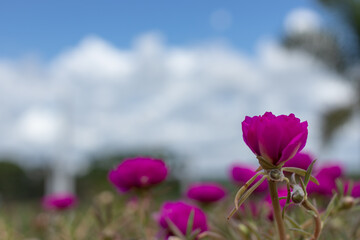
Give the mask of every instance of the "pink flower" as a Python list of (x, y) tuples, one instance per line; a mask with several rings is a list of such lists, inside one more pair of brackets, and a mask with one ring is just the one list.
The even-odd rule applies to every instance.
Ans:
[(307, 126), (308, 126), (307, 122), (300, 122), (300, 119), (296, 118), (294, 114), (290, 114), (289, 116), (284, 115), (274, 116), (271, 112), (267, 112), (262, 116), (246, 117), (242, 123), (243, 137), (245, 142), (249, 147), (253, 153), (264, 158), (267, 161), (275, 165), (278, 165), (284, 163), (296, 155), (295, 154), (302, 150), (306, 144), (308, 132)]
[[(235, 165), (231, 168), (230, 172), (230, 176), (235, 183), (239, 185), (243, 185), (251, 178), (256, 174), (255, 169), (245, 165)], [(255, 191), (256, 192), (263, 192), (267, 190), (268, 186), (268, 185), (264, 180)], [(262, 178), (259, 175), (254, 182), (249, 186), (249, 188)]]
[(338, 164), (334, 165), (329, 165), (325, 167), (320, 168), (315, 175), (315, 178), (319, 181), (319, 186), (312, 182), (309, 182), (308, 186), (307, 187), (307, 193), (309, 194), (316, 193), (321, 195), (330, 196), (332, 195), (332, 190), (336, 190), (336, 179), (342, 176), (343, 172), (343, 168), (339, 165)]
[(264, 205), (262, 203), (264, 202), (256, 203), (252, 201), (241, 205), (240, 208), (241, 212), (244, 214), (246, 214), (248, 210), (251, 213), (252, 217), (256, 218), (260, 216), (260, 206)]
[(225, 189), (219, 184), (215, 183), (196, 183), (190, 185), (187, 191), (187, 197), (202, 203), (209, 203), (216, 202), (220, 200), (225, 197), (226, 193)]
[[(268, 203), (264, 206), (267, 206), (269, 210), (269, 212), (267, 216), (269, 220), (273, 221), (274, 217), (273, 213), (272, 202), (270, 194), (265, 198), (265, 202)], [(283, 187), (278, 189), (278, 197), (287, 197), (288, 192), (286, 187)], [(281, 207), (283, 208), (286, 204), (286, 199), (280, 199), (279, 202)]]
[[(278, 195), (279, 199), (281, 197), (287, 197), (288, 194), (287, 189), (286, 187), (283, 187), (278, 189)], [(266, 202), (270, 205), (272, 205), (271, 197), (269, 193), (265, 199)], [(280, 199), (279, 202), (281, 207), (284, 207), (286, 204), (286, 199)]]
[(300, 168), (306, 170), (307, 170), (309, 166), (314, 159), (314, 158), (311, 154), (303, 152), (298, 152), (294, 157), (289, 160), (285, 162), (284, 167), (293, 167)]
[(59, 193), (55, 194), (51, 194), (46, 196), (42, 199), (42, 203), (43, 207), (47, 210), (64, 210), (68, 209), (72, 207), (77, 203), (77, 199), (75, 195), (68, 193)]
[(168, 235), (174, 235), (174, 234), (169, 226), (168, 221), (172, 222), (184, 235), (186, 235), (187, 227), (189, 218), (192, 211), (194, 212), (193, 224), (192, 231), (199, 229), (200, 233), (205, 231), (208, 229), (207, 225), (207, 221), (205, 213), (200, 209), (194, 206), (185, 203), (180, 201), (175, 202), (165, 202), (162, 206), (160, 212), (158, 221), (160, 226), (165, 230)]
[(126, 192), (134, 188), (147, 188), (160, 183), (160, 182), (164, 181), (168, 173), (168, 170), (165, 164), (162, 160), (154, 159), (147, 157), (135, 157), (137, 158), (127, 159), (121, 163), (114, 169), (109, 172), (108, 177), (109, 181), (114, 185), (122, 192)]
[[(356, 182), (354, 182), (352, 188), (352, 190), (350, 195), (355, 198), (360, 198), (360, 181)], [(349, 186), (349, 182), (346, 182), (344, 186), (344, 193), (347, 193), (348, 191)]]

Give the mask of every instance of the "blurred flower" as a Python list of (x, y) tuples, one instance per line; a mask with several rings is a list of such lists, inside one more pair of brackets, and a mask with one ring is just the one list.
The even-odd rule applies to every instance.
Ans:
[(306, 170), (307, 170), (309, 166), (314, 159), (314, 158), (311, 154), (304, 152), (298, 152), (294, 157), (289, 160), (285, 162), (284, 167), (293, 167), (300, 168)]
[(74, 195), (70, 193), (58, 193), (56, 194), (52, 194), (48, 195), (43, 198), (42, 203), (43, 207), (48, 210), (64, 210), (73, 207), (77, 202), (77, 197)]
[(325, 167), (320, 168), (315, 175), (315, 178), (319, 181), (319, 186), (312, 182), (309, 182), (308, 186), (307, 187), (307, 193), (310, 194), (315, 193), (326, 196), (331, 196), (332, 194), (332, 190), (337, 188), (336, 187), (336, 179), (342, 176), (343, 172), (343, 168), (339, 165), (337, 164), (333, 164), (335, 165), (329, 165)]
[(194, 206), (185, 203), (180, 201), (175, 202), (165, 202), (162, 206), (160, 212), (158, 221), (161, 227), (166, 230), (167, 236), (174, 235), (170, 226), (169, 225), (169, 221), (174, 225), (180, 230), (182, 234), (186, 235), (187, 227), (189, 218), (192, 211), (194, 212), (192, 231), (200, 230), (200, 233), (205, 231), (208, 229), (207, 225), (207, 221), (205, 213), (200, 209)]
[(114, 185), (122, 192), (126, 192), (134, 188), (147, 188), (157, 184), (165, 180), (168, 173), (168, 170), (165, 164), (162, 160), (149, 158), (150, 157), (135, 157), (137, 158), (127, 159), (118, 165), (116, 169), (111, 170), (108, 175), (108, 180)]
[[(288, 194), (287, 189), (286, 187), (283, 187), (278, 189), (278, 196), (279, 198), (283, 197), (287, 197)], [(271, 197), (269, 193), (264, 200), (270, 205), (272, 205)], [(279, 202), (281, 207), (284, 207), (286, 204), (286, 199), (280, 199)]]
[[(255, 170), (252, 170), (254, 169), (250, 167), (245, 165), (241, 165), (237, 164), (232, 167), (230, 171), (230, 176), (235, 183), (239, 185), (243, 185), (251, 178), (256, 174)], [(262, 182), (259, 186), (254, 192), (263, 192), (267, 190), (268, 186), (269, 185), (265, 182)], [(248, 187), (250, 187), (255, 184), (255, 183), (261, 179), (261, 176), (258, 176), (254, 182)]]
[(187, 197), (202, 203), (209, 203), (216, 202), (220, 200), (225, 197), (226, 193), (226, 191), (222, 185), (215, 183), (196, 183), (190, 185), (187, 191)]
[(275, 165), (278, 165), (287, 161), (293, 157), (297, 153), (303, 149), (306, 143), (308, 132), (307, 128), (308, 124), (307, 122), (300, 122), (300, 119), (296, 118), (294, 114), (290, 114), (289, 116), (284, 115), (274, 116), (271, 112), (267, 112), (262, 116), (246, 117), (242, 123), (243, 137), (244, 140), (255, 155), (263, 157), (267, 161)]
[[(356, 182), (354, 182), (352, 186), (352, 189), (350, 195), (355, 198), (360, 198), (360, 181)], [(344, 193), (347, 193), (348, 191), (349, 185), (349, 181), (347, 181), (344, 185)]]
[(252, 217), (258, 217), (260, 214), (260, 206), (264, 205), (262, 203), (264, 202), (257, 203), (259, 202), (249, 201), (249, 202), (241, 205), (240, 208), (241, 212), (245, 214), (247, 214), (249, 212), (251, 213)]
[[(266, 204), (265, 205), (269, 210), (269, 212), (267, 216), (269, 220), (273, 221), (274, 219), (273, 213), (272, 202), (270, 194), (268, 194), (265, 199)], [(283, 197), (287, 197), (288, 194), (286, 186), (278, 189), (278, 196), (279, 198)], [(286, 198), (284, 199), (279, 199), (280, 206), (283, 208), (286, 204)]]

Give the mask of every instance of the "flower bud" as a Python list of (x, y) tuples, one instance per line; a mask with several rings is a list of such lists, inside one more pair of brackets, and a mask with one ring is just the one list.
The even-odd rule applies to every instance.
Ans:
[(283, 181), (284, 179), (284, 175), (282, 171), (283, 170), (277, 169), (272, 169), (270, 170), (269, 170), (268, 174), (269, 176), (272, 181)]
[(295, 185), (291, 194), (291, 197), (292, 201), (296, 204), (301, 204), (303, 202), (305, 194), (303, 190), (299, 185)]
[(353, 197), (351, 196), (345, 196), (344, 198), (343, 196), (341, 203), (341, 207), (339, 208), (344, 209), (349, 209), (354, 206), (355, 202)]

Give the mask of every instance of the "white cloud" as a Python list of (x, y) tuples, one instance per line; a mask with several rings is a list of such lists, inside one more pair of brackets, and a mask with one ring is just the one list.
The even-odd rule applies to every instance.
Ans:
[(286, 33), (295, 34), (311, 32), (320, 28), (321, 24), (321, 19), (317, 13), (316, 12), (309, 9), (303, 8), (297, 8), (288, 14), (285, 21), (285, 30), (288, 32)]
[[(41, 66), (18, 62), (0, 61), (0, 90), (2, 122), (0, 128), (0, 151), (5, 152), (22, 152), (31, 153), (40, 149), (45, 145), (37, 141), (37, 149), (21, 143), (27, 138), (14, 123), (26, 121), (27, 112), (33, 109), (51, 109), (68, 122), (68, 133), (59, 137), (59, 141), (66, 141), (69, 152), (75, 155), (82, 155), (108, 148), (158, 147), (165, 146), (187, 157), (183, 161), (188, 161), (190, 173), (203, 169), (203, 174), (225, 174), (229, 164), (235, 160), (255, 159), (242, 141), (241, 122), (246, 115), (258, 115), (270, 110), (277, 114), (294, 113), (303, 120), (308, 120), (310, 131), (308, 149), (318, 153), (323, 153), (320, 147), (320, 114), (332, 107), (346, 104), (353, 99), (354, 93), (350, 85), (339, 76), (308, 55), (300, 52), (287, 50), (272, 42), (267, 42), (259, 45), (258, 54), (251, 59), (231, 47), (217, 44), (202, 46), (168, 46), (158, 35), (147, 34), (136, 40), (131, 49), (120, 49), (100, 38), (92, 36), (84, 39), (79, 45), (65, 51), (49, 63)], [(344, 152), (347, 147), (347, 134), (355, 134), (350, 131), (344, 131), (339, 135), (342, 143), (334, 145), (330, 151), (335, 155)], [(349, 166), (353, 166), (360, 153), (346, 150), (347, 154), (342, 158)], [(359, 135), (348, 139), (359, 144)], [(76, 161), (72, 161), (70, 168), (80, 166)]]

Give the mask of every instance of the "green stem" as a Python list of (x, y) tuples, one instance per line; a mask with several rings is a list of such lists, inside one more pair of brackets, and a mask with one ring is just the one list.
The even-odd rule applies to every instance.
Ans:
[(311, 239), (313, 240), (317, 240), (319, 238), (322, 228), (322, 222), (319, 213), (315, 207), (306, 199), (305, 199), (302, 204), (305, 209), (313, 211), (316, 214), (312, 217), (314, 217), (315, 225), (313, 236)]
[(272, 203), (274, 216), (277, 226), (280, 240), (286, 240), (286, 236), (285, 227), (282, 217), (281, 212), (281, 208), (279, 202), (278, 194), (277, 189), (277, 183), (273, 181), (269, 180), (268, 182)]

